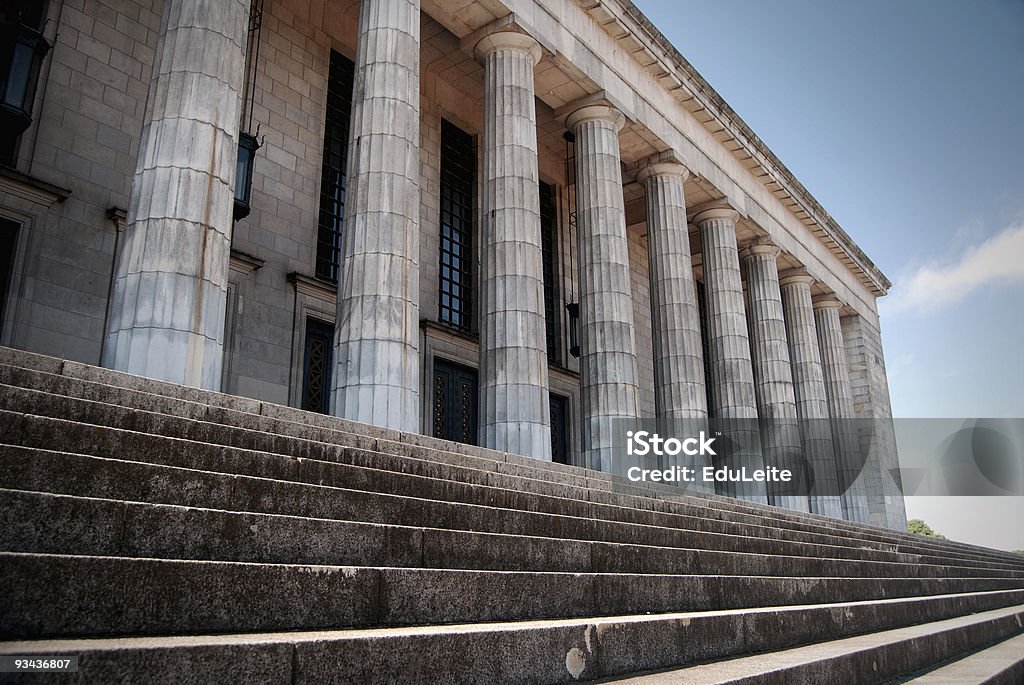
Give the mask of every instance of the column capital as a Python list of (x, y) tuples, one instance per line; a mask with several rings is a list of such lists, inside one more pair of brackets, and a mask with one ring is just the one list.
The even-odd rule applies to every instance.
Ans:
[(762, 255), (770, 256), (773, 259), (777, 259), (781, 253), (781, 249), (776, 245), (767, 237), (760, 237), (748, 243), (745, 247), (741, 249), (739, 255), (741, 259), (745, 259)]
[(834, 294), (828, 293), (815, 296), (811, 299), (814, 310), (835, 309), (839, 309), (844, 305)]
[(578, 125), (587, 121), (598, 120), (610, 122), (618, 132), (625, 125), (625, 115), (613, 106), (606, 104), (587, 104), (575, 110), (568, 115), (566, 119), (566, 125), (570, 130), (575, 129)]
[(506, 30), (487, 34), (476, 43), (473, 50), (475, 58), (483, 63), (489, 55), (497, 50), (506, 49), (518, 50), (531, 56), (534, 66), (540, 61), (542, 54), (541, 44), (531, 36), (521, 32), (510, 30)]
[(739, 212), (728, 206), (719, 206), (717, 207), (711, 207), (698, 212), (693, 218), (693, 222), (700, 228), (704, 222), (716, 219), (725, 219), (735, 223), (739, 220)]
[(648, 179), (661, 176), (672, 176), (679, 177), (681, 181), (685, 181), (689, 176), (690, 172), (687, 168), (678, 162), (666, 161), (648, 163), (639, 169), (636, 175), (637, 183), (644, 184)]
[(780, 274), (780, 286), (785, 286), (793, 284), (798, 284), (810, 286), (817, 280), (808, 273), (803, 267), (786, 270)]

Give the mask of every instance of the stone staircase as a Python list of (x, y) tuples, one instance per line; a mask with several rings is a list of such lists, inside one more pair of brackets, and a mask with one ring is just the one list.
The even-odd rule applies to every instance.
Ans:
[(625, 682), (752, 683), (1024, 682), (1024, 558), (1017, 555), (663, 487), (638, 488), (609, 475), (363, 425), (266, 403), (156, 381), (0, 347), (0, 654), (80, 656), (78, 674), (17, 675), (17, 682), (538, 683), (627, 678)]

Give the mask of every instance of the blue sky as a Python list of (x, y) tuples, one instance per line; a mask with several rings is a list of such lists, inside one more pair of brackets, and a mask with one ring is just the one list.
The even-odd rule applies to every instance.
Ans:
[[(713, 3), (652, 0), (634, 1), (780, 158), (895, 284), (880, 306), (894, 416), (899, 417), (1024, 417), (1024, 149), (1024, 0), (773, 0), (719, 0)], [(907, 509), (950, 537), (1006, 548), (1024, 548), (1024, 526), (991, 526), (990, 519), (1024, 521), (1024, 498), (961, 499), (911, 498)]]

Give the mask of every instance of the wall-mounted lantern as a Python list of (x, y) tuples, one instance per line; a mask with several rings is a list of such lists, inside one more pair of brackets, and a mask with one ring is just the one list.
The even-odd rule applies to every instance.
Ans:
[(256, 136), (245, 132), (240, 132), (237, 160), (235, 185), (234, 206), (234, 220), (237, 221), (248, 216), (251, 210), (252, 179), (256, 152), (261, 146)]
[(580, 358), (580, 350), (578, 334), (579, 324), (579, 303), (566, 303), (566, 309), (569, 315), (569, 327), (570, 347), (569, 351), (572, 357), (576, 358)]
[(33, 104), (43, 58), (50, 49), (50, 45), (39, 31), (22, 23), (15, 17), (9, 18), (0, 26), (0, 135), (14, 139), (31, 125)]
[(255, 83), (258, 67), (263, 10), (263, 0), (253, 0), (250, 10), (245, 87), (243, 116), (247, 114), (245, 129), (239, 131), (239, 143), (237, 157), (233, 217), (236, 222), (250, 215), (251, 209), (252, 184), (256, 153), (261, 146), (258, 139), (259, 131), (258, 125), (255, 135), (248, 132), (252, 129), (255, 92)]

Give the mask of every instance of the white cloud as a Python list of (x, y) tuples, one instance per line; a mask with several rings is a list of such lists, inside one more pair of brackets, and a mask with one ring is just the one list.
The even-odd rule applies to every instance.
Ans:
[(909, 311), (926, 313), (960, 302), (977, 290), (986, 286), (1019, 283), (1024, 282), (1024, 222), (1011, 226), (979, 244), (964, 251), (957, 260), (951, 260), (946, 263), (934, 263), (919, 267), (902, 278), (898, 278), (889, 296), (880, 301), (885, 315)]

